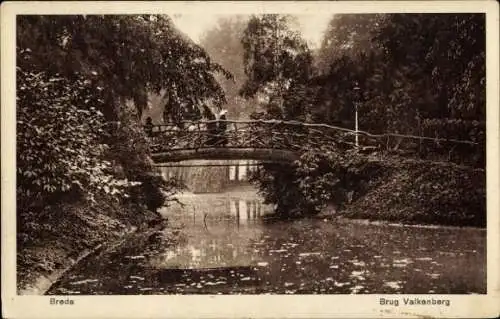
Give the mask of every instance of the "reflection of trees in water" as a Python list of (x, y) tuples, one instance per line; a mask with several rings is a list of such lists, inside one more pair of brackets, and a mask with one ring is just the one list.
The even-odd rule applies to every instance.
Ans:
[(261, 216), (262, 212), (262, 201), (258, 200), (241, 200), (237, 199), (235, 200), (230, 200), (229, 204), (230, 206), (230, 215), (233, 216), (238, 224), (245, 223), (249, 220), (255, 220)]
[(180, 200), (187, 206), (169, 208), (169, 212), (181, 220), (184, 225), (183, 231), (188, 239), (187, 244), (179, 246), (174, 258), (162, 259), (164, 267), (181, 267), (194, 268), (219, 267), (245, 265), (256, 262), (259, 257), (250, 247), (253, 239), (258, 238), (263, 230), (259, 227), (245, 227), (249, 222), (256, 223), (265, 211), (265, 206), (254, 190), (246, 193), (227, 193), (223, 195), (187, 195)]
[(237, 224), (244, 224), (250, 221), (258, 221), (260, 217), (268, 213), (272, 212), (272, 208), (268, 205), (264, 204), (262, 200), (252, 192), (245, 194), (238, 193), (238, 196), (233, 196), (233, 193), (225, 193), (226, 196), (197, 195), (180, 197), (180, 201), (185, 205), (184, 207), (176, 206), (169, 207), (169, 213), (174, 213), (182, 217), (183, 220), (190, 219), (189, 223), (198, 225), (202, 225), (206, 222), (209, 225), (215, 222), (223, 222), (229, 226), (233, 222)]
[(162, 176), (166, 179), (175, 178), (185, 183), (189, 190), (196, 193), (204, 193), (221, 192), (237, 185), (249, 185), (248, 178), (249, 172), (256, 167), (252, 166), (254, 161), (247, 160), (221, 160), (217, 161), (211, 160), (191, 160), (187, 161), (182, 161), (177, 164), (182, 165), (229, 165), (220, 167), (215, 166), (201, 167), (161, 167)]

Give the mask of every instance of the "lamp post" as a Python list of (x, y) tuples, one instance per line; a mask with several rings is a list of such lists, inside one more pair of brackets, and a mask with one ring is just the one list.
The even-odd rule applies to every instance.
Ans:
[(358, 148), (359, 146), (358, 127), (358, 113), (359, 95), (360, 89), (357, 82), (356, 81), (353, 89), (354, 93), (354, 97), (355, 115), (355, 147)]

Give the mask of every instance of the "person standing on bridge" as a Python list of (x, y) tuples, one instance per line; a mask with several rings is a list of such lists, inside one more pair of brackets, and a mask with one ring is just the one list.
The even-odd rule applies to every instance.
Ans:
[(207, 146), (212, 146), (214, 145), (216, 141), (218, 128), (217, 129), (216, 117), (214, 113), (212, 111), (207, 105), (203, 105), (203, 117), (210, 122), (206, 124), (206, 128), (208, 137), (206, 143)]
[(218, 136), (217, 144), (223, 146), (227, 145), (228, 141), (226, 134), (227, 126), (227, 117), (226, 119), (227, 110), (223, 109), (219, 114), (219, 119), (217, 129), (217, 138)]
[(151, 117), (147, 117), (146, 122), (144, 126), (144, 128), (146, 133), (150, 138), (153, 134), (153, 126), (152, 119)]

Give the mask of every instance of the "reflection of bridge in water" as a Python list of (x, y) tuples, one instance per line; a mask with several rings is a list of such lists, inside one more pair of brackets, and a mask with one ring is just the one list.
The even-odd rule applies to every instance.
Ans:
[(247, 182), (251, 172), (255, 170), (257, 166), (263, 163), (259, 161), (249, 160), (238, 160), (240, 161), (232, 160), (218, 161), (214, 163), (214, 161), (197, 160), (193, 161), (184, 161), (177, 164), (168, 165), (168, 164), (155, 165), (160, 168), (162, 176), (166, 179), (174, 178), (186, 181), (189, 177), (189, 170), (197, 168), (220, 168), (225, 171), (224, 175), (225, 179), (231, 183)]
[(249, 160), (221, 160), (217, 161), (211, 160), (191, 160), (177, 163), (161, 164), (157, 165), (164, 179), (168, 180), (174, 178), (184, 183), (188, 190), (197, 193), (216, 193), (233, 189), (234, 187), (250, 185), (249, 178), (251, 174), (261, 163), (257, 161)]

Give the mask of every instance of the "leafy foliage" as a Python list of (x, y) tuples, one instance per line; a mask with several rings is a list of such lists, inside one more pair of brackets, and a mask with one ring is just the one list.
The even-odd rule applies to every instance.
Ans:
[(28, 59), (21, 60), (20, 67), (43, 70), (52, 74), (57, 73), (72, 80), (75, 72), (96, 77), (103, 90), (107, 108), (103, 112), (108, 120), (117, 118), (118, 109), (125, 100), (133, 100), (139, 116), (147, 105), (147, 96), (149, 92), (160, 92), (165, 89), (170, 100), (166, 111), (172, 116), (179, 117), (187, 110), (179, 108), (183, 102), (188, 102), (185, 107), (193, 107), (193, 101), (210, 98), (219, 103), (224, 103), (224, 93), (213, 75), (214, 71), (230, 76), (220, 65), (213, 63), (204, 50), (190, 41), (177, 30), (168, 16), (162, 15), (88, 15), (42, 16), (18, 16), (18, 27), (17, 40), (18, 50), (25, 50), (29, 49), (33, 52)]
[[(33, 190), (28, 188), (41, 185), (40, 201), (45, 201), (47, 196), (55, 192), (68, 192), (75, 184), (89, 194), (101, 188), (114, 196), (117, 187), (131, 187), (131, 201), (146, 205), (151, 209), (160, 206), (173, 184), (164, 185), (158, 181), (149, 157), (150, 147), (138, 120), (146, 107), (149, 92), (164, 92), (169, 98), (165, 112), (177, 121), (188, 115), (197, 101), (211, 99), (217, 103), (225, 102), (224, 92), (215, 78), (216, 72), (230, 78), (229, 73), (218, 64), (212, 63), (208, 54), (178, 31), (167, 15), (55, 15), (17, 16), (17, 43), (18, 79), (27, 89), (18, 91), (20, 103), (19, 114), (19, 169), (28, 180), (19, 180), (26, 188), (19, 187), (18, 192), (24, 203), (32, 202)], [(51, 180), (40, 180), (42, 173), (50, 176)], [(39, 140), (29, 140), (35, 133), (39, 135)], [(41, 82), (34, 78), (43, 73)], [(128, 179), (137, 183), (130, 186)], [(54, 200), (64, 197), (53, 195)], [(80, 172), (75, 175), (70, 169)]]
[(100, 96), (94, 93), (91, 81), (80, 78), (70, 81), (60, 77), (50, 77), (43, 73), (27, 72), (18, 67), (17, 72), (17, 148), (18, 154), (17, 161), (18, 203), (29, 206), (43, 203), (70, 191), (91, 196), (95, 193), (101, 191), (114, 195), (124, 195), (124, 189), (131, 184), (125, 179), (117, 179), (111, 173), (111, 164), (104, 156), (109, 147), (101, 142), (104, 123), (103, 115), (96, 109), (102, 102)]
[[(485, 164), (485, 38), (483, 14), (341, 14), (333, 17), (324, 35), (321, 47), (315, 55), (314, 71), (308, 63), (300, 63), (308, 60), (308, 49), (300, 46), (305, 42), (290, 29), (289, 18), (278, 16), (252, 17), (243, 39), (245, 51), (245, 70), (249, 77), (242, 93), (267, 95), (265, 114), (255, 114), (255, 118), (281, 118), (326, 123), (354, 129), (355, 109), (358, 110), (360, 130), (378, 134), (395, 133), (444, 139), (472, 141), (478, 144), (406, 139), (401, 136), (381, 141), (377, 151), (434, 161), (445, 161), (482, 168)], [(305, 213), (318, 211), (328, 202), (342, 203), (349, 199), (348, 193), (355, 198), (369, 189), (381, 173), (389, 171), (388, 166), (381, 166), (360, 153), (352, 153), (330, 146), (326, 148), (310, 147), (288, 171), (266, 167), (255, 177), (267, 199), (284, 208), (279, 211), (292, 210), (297, 207)], [(444, 194), (462, 194), (465, 188), (454, 182), (454, 189)], [(282, 58), (282, 51), (295, 53), (297, 60)], [(424, 192), (420, 196), (422, 208), (429, 207), (424, 200), (432, 194)], [(444, 195), (433, 204), (449, 201)], [(434, 179), (429, 175), (425, 175), (429, 181), (420, 180), (421, 185)], [(477, 195), (473, 200), (479, 204), (484, 199)], [(393, 166), (404, 159), (397, 156)], [(280, 43), (280, 33), (288, 40)], [(289, 64), (295, 68), (290, 74)], [(282, 186), (288, 182), (288, 189)]]
[(242, 42), (244, 50), (244, 59), (245, 73), (248, 78), (241, 89), (240, 94), (246, 97), (252, 97), (256, 96), (265, 102), (267, 110), (276, 118), (283, 118), (287, 112), (283, 108), (283, 98), (290, 87), (305, 85), (310, 77), (312, 69), (312, 56), (305, 41), (301, 37), (299, 32), (295, 31), (292, 27), (295, 21), (291, 16), (271, 14), (259, 16), (252, 16), (243, 34)]
[[(431, 136), (454, 139), (475, 140), (485, 132), (485, 39), (483, 14), (391, 14), (387, 15), (340, 15), (333, 17), (325, 36), (319, 54), (320, 76), (314, 80), (319, 87), (319, 108), (314, 114), (315, 119), (327, 114), (326, 119), (332, 123), (354, 128), (354, 105), (359, 104), (359, 123), (362, 130), (377, 133), (389, 132), (428, 136), (428, 123), (433, 123)], [(449, 124), (459, 120), (478, 123), (471, 135), (457, 134), (459, 126), (452, 128)], [(484, 161), (479, 157), (472, 161), (467, 158), (467, 153), (458, 147), (452, 150), (455, 160), (484, 167)], [(484, 144), (482, 149), (475, 149), (477, 153), (484, 153)], [(359, 87), (360, 94), (356, 94), (354, 87)]]
[(453, 165), (446, 165), (429, 162), (419, 162), (386, 160), (380, 163), (383, 171), (388, 172), (372, 185), (369, 184), (367, 194), (344, 209), (343, 215), (356, 218), (380, 219), (391, 220), (408, 223), (423, 223), (486, 227), (486, 176), (482, 170), (460, 167)]
[(248, 22), (246, 18), (242, 16), (234, 17), (222, 17), (217, 21), (217, 25), (205, 32), (200, 41), (200, 45), (205, 49), (212, 59), (221, 65), (233, 75), (233, 79), (229, 79), (223, 76), (216, 75), (216, 79), (218, 80), (226, 95), (227, 102), (228, 117), (235, 119), (249, 119), (251, 112), (258, 110), (256, 99), (242, 98), (239, 94), (239, 90), (248, 79), (244, 71), (244, 63), (243, 58), (244, 48), (241, 39)]

